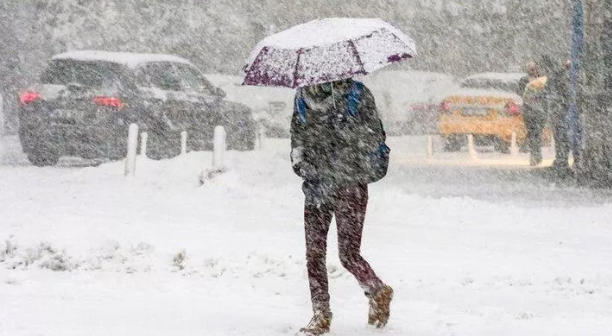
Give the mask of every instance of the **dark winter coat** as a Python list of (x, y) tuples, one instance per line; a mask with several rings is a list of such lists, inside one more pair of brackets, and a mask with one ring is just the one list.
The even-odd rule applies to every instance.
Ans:
[(547, 77), (541, 77), (532, 80), (528, 83), (523, 91), (523, 111), (527, 128), (539, 128), (547, 121), (548, 105), (545, 91), (546, 89)]
[(543, 55), (540, 61), (541, 68), (548, 79), (543, 94), (547, 102), (548, 108), (548, 115), (552, 120), (556, 119), (560, 120), (566, 118), (569, 108), (570, 102), (569, 71), (556, 61), (549, 55)]
[(569, 72), (562, 68), (556, 69), (548, 76), (548, 79), (544, 94), (547, 100), (549, 116), (553, 119), (558, 118), (566, 118), (569, 108), (571, 99), (570, 95), (569, 78)]
[[(297, 90), (291, 128), (291, 156), (294, 172), (306, 181), (305, 185), (323, 185), (332, 188), (352, 186), (371, 182), (371, 173), (368, 166), (370, 154), (377, 151), (386, 138), (382, 123), (378, 114), (373, 94), (362, 84), (349, 79), (340, 83), (336, 82), (333, 93), (316, 92), (308, 88), (301, 88)], [(359, 90), (358, 99), (354, 98), (355, 90)]]

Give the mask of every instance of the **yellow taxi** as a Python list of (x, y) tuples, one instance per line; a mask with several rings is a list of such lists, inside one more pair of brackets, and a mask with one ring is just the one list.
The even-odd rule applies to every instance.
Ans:
[(463, 80), (458, 90), (446, 96), (441, 102), (438, 120), (438, 131), (444, 137), (444, 151), (458, 151), (467, 141), (466, 135), (473, 134), (477, 145), (493, 145), (497, 151), (508, 152), (512, 141), (513, 133), (515, 133), (518, 145), (523, 147), (526, 142), (526, 129), (521, 111), (523, 100), (519, 92), (519, 81), (527, 74), (519, 73), (480, 73), (468, 77)]

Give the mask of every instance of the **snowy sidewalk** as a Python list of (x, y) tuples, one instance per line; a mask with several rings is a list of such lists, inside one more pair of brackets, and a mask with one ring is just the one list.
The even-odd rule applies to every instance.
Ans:
[[(37, 168), (26, 166), (0, 166), (0, 336), (129, 335), (292, 335), (310, 319), (309, 295), (305, 273), (300, 182), (289, 167), (287, 143), (281, 141), (259, 153), (229, 153), (231, 171), (201, 188), (197, 178), (203, 163), (211, 161), (210, 153), (195, 153), (173, 160), (159, 162), (140, 160), (136, 178), (125, 180), (120, 162), (85, 168)], [(333, 335), (577, 335), (602, 336), (612, 334), (612, 203), (608, 195), (518, 180), (505, 174), (481, 174), (446, 167), (430, 170), (394, 164), (386, 181), (373, 185), (362, 251), (382, 278), (395, 287), (396, 297), (388, 331), (366, 329), (367, 303), (355, 281), (339, 265), (333, 230), (330, 236), (329, 266), (334, 314)]]

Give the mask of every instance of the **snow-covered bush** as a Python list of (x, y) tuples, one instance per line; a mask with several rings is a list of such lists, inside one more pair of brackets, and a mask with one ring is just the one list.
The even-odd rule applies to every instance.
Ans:
[(172, 262), (174, 268), (180, 270), (184, 270), (185, 268), (186, 255), (186, 251), (183, 250), (175, 255)]
[(5, 240), (4, 242), (0, 242), (0, 263), (4, 262), (8, 259), (14, 256), (14, 254), (17, 248), (17, 246), (9, 240)]
[(34, 247), (24, 248), (20, 248), (14, 243), (8, 240), (0, 244), (0, 263), (4, 263), (8, 269), (27, 269), (31, 267), (37, 267), (54, 271), (71, 271), (78, 268), (79, 264), (75, 261), (63, 251), (58, 250), (47, 243), (41, 243)]

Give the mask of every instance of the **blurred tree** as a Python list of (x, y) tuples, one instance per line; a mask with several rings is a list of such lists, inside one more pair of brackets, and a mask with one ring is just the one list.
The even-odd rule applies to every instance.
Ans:
[[(561, 55), (567, 47), (567, 5), (565, 0), (532, 1), (498, 0), (455, 2), (435, 0), (402, 1), (398, 0), (367, 1), (363, 0), (337, 0), (332, 7), (328, 0), (262, 0), (242, 2), (237, 0), (153, 0), (2, 0), (3, 6), (26, 8), (27, 14), (19, 19), (31, 38), (14, 47), (20, 55), (27, 55), (24, 78), (33, 78), (50, 55), (68, 50), (90, 48), (124, 51), (176, 53), (191, 59), (206, 71), (239, 73), (251, 49), (264, 36), (312, 19), (331, 16), (356, 17), (379, 17), (392, 22), (415, 38), (420, 56), (406, 65), (422, 70), (441, 71), (462, 75), (478, 71), (503, 70), (546, 52)], [(3, 25), (7, 27), (14, 18), (9, 17)]]
[(19, 9), (17, 0), (4, 0), (0, 2), (0, 94), (3, 98), (3, 108), (1, 109), (4, 114), (4, 118), (0, 118), (4, 122), (0, 127), (12, 131), (16, 129), (16, 108), (18, 100), (18, 95), (22, 85), (23, 81), (20, 75), (21, 71), (20, 46), (15, 18), (19, 17), (18, 12)]

